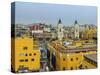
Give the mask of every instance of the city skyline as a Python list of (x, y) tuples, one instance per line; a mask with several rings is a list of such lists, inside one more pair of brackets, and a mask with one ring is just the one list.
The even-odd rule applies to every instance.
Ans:
[(96, 69), (98, 66), (97, 56), (98, 52), (97, 47), (98, 47), (97, 24), (97, 8), (92, 6), (88, 6), (70, 5), (55, 4), (41, 3), (21, 2), (15, 2), (10, 6), (12, 6), (11, 17), (11, 72), (16, 73), (23, 73), (38, 72), (42, 72), (61, 71), (77, 70), (92, 69)]
[[(48, 24), (57, 25), (59, 18), (61, 19), (64, 26), (66, 26), (73, 25), (75, 20), (77, 20), (80, 25), (88, 24), (92, 24), (97, 25), (97, 7), (94, 6), (90, 7), (92, 6), (87, 6), (71, 5), (67, 5), (57, 4), (53, 4), (37, 3), (33, 3), (27, 2), (29, 3), (23, 2), (16, 2), (15, 5), (16, 3), (15, 10), (15, 24), (26, 24), (24, 25), (35, 23), (44, 23)], [(14, 9), (12, 7), (12, 13)]]

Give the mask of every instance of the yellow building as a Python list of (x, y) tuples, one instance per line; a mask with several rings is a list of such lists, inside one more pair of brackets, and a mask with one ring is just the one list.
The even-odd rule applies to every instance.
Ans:
[(85, 32), (84, 30), (82, 34), (83, 34), (82, 38), (85, 39), (90, 39), (97, 38), (97, 30), (92, 28), (93, 29), (86, 29)]
[[(58, 43), (60, 42), (53, 42), (49, 44), (48, 45), (48, 51), (50, 52), (49, 56), (50, 54), (50, 63), (53, 67), (54, 68), (57, 70), (73, 70), (80, 69), (80, 66), (83, 64), (84, 60), (84, 55), (92, 54), (96, 54), (96, 47), (94, 48), (90, 47), (92, 48), (72, 48), (74, 49), (68, 48), (66, 48), (62, 45)], [(52, 62), (52, 59), (53, 61), (55, 62)], [(55, 61), (53, 60), (54, 59), (55, 59)], [(51, 57), (53, 56), (53, 58)]]
[(78, 69), (79, 66), (83, 60), (83, 58), (81, 54), (72, 53), (70, 54), (62, 53), (61, 52), (59, 57), (56, 57), (56, 70), (69, 70)]
[(85, 55), (84, 57), (84, 61), (82, 65), (80, 66), (84, 69), (93, 69), (97, 67), (97, 54), (88, 54), (90, 55)]
[(12, 56), (11, 60), (11, 64), (12, 62), (11, 66), (12, 70), (11, 68), (12, 72), (26, 72), (39, 71), (40, 67), (40, 51), (38, 45), (37, 47), (37, 43), (36, 45), (35, 43), (31, 37), (14, 37), (16, 38), (12, 38), (11, 41), (11, 47), (12, 51), (11, 52), (11, 58)]

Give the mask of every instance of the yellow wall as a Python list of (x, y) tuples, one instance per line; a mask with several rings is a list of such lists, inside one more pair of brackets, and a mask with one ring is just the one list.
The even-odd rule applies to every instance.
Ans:
[(84, 61), (82, 65), (83, 65), (83, 69), (91, 69), (96, 68), (96, 65), (89, 63), (91, 62), (85, 61)]
[[(21, 38), (16, 37), (15, 40), (15, 60), (14, 58), (15, 62), (15, 66), (14, 64), (15, 68), (16, 69), (14, 69), (16, 73), (18, 71), (19, 67), (19, 66), (23, 66), (27, 68), (28, 68), (29, 71), (36, 71), (40, 69), (40, 52), (38, 46), (37, 48), (33, 48), (34, 44), (35, 45), (32, 38), (26, 37), (23, 38), (19, 37)], [(23, 62), (19, 61), (21, 60), (25, 60)], [(13, 48), (12, 50), (14, 50)], [(26, 63), (25, 61), (26, 59)]]
[(84, 55), (93, 54), (95, 54), (95, 52), (91, 52), (81, 53), (67, 53), (69, 54), (63, 53), (59, 53), (57, 50), (56, 55), (56, 69), (59, 70), (74, 70), (79, 69), (80, 65), (86, 65), (91, 68), (96, 68), (96, 66), (91, 64), (91, 63), (84, 61)]
[(60, 56), (55, 58), (57, 58), (56, 61), (57, 59), (56, 64), (58, 64), (57, 67), (58, 70), (66, 70), (77, 69), (80, 65), (83, 60), (83, 56), (81, 54), (77, 54), (73, 53), (74, 54), (70, 53), (72, 54), (60, 53)]
[[(79, 69), (80, 65), (82, 65), (84, 61), (84, 55), (93, 54), (97, 53), (96, 52), (96, 51), (85, 52), (73, 53), (63, 53), (58, 50), (61, 48), (58, 47), (57, 49), (58, 44), (57, 46), (58, 43), (55, 44), (56, 43), (51, 44), (48, 44), (48, 49), (52, 55), (52, 53), (55, 53), (56, 61), (56, 70), (69, 70), (74, 69), (72, 70)], [(95, 48), (94, 47), (94, 49), (95, 49)], [(66, 48), (66, 50), (67, 50), (67, 49)], [(95, 65), (95, 67), (96, 67), (96, 66)]]

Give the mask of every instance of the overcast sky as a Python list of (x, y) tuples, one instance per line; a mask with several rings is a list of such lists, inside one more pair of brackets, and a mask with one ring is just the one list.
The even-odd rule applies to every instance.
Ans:
[(53, 4), (38, 3), (24, 2), (16, 2), (15, 11), (16, 9), (15, 14), (15, 22), (18, 24), (26, 24), (37, 23), (41, 23), (39, 22), (43, 23), (56, 25), (60, 17), (61, 19), (63, 24), (66, 25), (71, 25), (73, 24), (75, 20), (77, 20), (79, 24), (83, 25), (84, 24), (92, 24), (96, 25), (97, 24), (96, 20), (97, 22), (97, 7), (91, 6), (93, 7), (89, 6), (83, 6), (69, 5)]

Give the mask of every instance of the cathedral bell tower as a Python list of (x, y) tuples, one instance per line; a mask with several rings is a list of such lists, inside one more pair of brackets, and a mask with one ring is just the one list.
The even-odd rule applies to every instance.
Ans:
[(74, 39), (79, 39), (79, 25), (77, 21), (77, 19), (74, 24)]
[(63, 25), (61, 21), (61, 19), (59, 19), (57, 26), (57, 37), (60, 42), (62, 42), (64, 36), (63, 31)]

